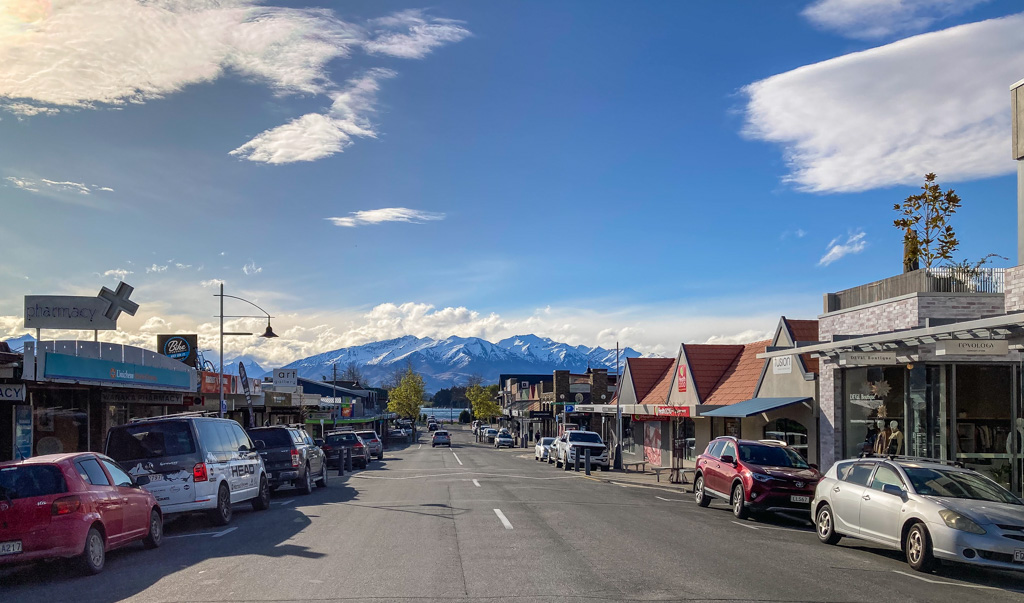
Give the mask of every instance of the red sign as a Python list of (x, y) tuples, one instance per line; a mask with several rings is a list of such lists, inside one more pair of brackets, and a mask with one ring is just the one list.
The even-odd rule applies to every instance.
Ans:
[(686, 392), (687, 384), (686, 367), (685, 363), (681, 362), (680, 361), (678, 371), (678, 392)]
[[(200, 383), (200, 393), (219, 394), (220, 390), (218, 383), (218, 373), (214, 372), (203, 371), (200, 374), (201, 385)], [(230, 394), (235, 392), (235, 376), (227, 374), (223, 375), (224, 393)]]
[(691, 407), (687, 406), (660, 406), (656, 407), (656, 416), (663, 417), (690, 417)]
[(666, 420), (662, 417), (653, 415), (637, 414), (632, 414), (632, 420), (637, 422), (650, 421), (661, 421)]

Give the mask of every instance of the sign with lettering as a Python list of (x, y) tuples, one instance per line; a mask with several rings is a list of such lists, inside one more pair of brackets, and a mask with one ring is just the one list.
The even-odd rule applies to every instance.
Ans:
[(20, 402), (25, 400), (25, 386), (22, 382), (18, 384), (0, 384), (0, 402), (4, 401), (15, 402)]
[(190, 373), (186, 370), (177, 371), (163, 368), (54, 353), (46, 353), (44, 375), (47, 379), (59, 379), (103, 383), (113, 386), (140, 386), (152, 389), (167, 389), (188, 390), (190, 386)]
[(187, 365), (193, 367), (196, 365), (198, 341), (196, 334), (176, 335), (167, 334), (157, 335), (157, 351), (163, 355), (182, 362)]
[(31, 455), (33, 435), (33, 426), (32, 407), (29, 405), (15, 405), (15, 412), (14, 441), (14, 456), (15, 460), (23, 460), (29, 458)]
[(686, 392), (687, 386), (687, 379), (686, 366), (684, 362), (680, 362), (678, 368), (677, 383), (677, 387), (679, 392)]
[(859, 365), (863, 366), (880, 365), (894, 365), (899, 363), (895, 352), (844, 352), (839, 354), (839, 365)]
[(246, 400), (248, 412), (248, 418), (249, 428), (251, 429), (255, 428), (255, 417), (253, 409), (253, 403), (249, 383), (243, 362), (239, 362), (239, 376), (242, 384), (243, 390)]
[(776, 357), (772, 359), (773, 374), (779, 375), (780, 374), (792, 374), (793, 356), (782, 356), (780, 357)]
[(273, 370), (273, 382), (275, 387), (297, 387), (297, 369), (288, 369), (282, 368)]
[(1008, 340), (944, 340), (937, 342), (935, 354), (939, 356), (948, 355), (993, 356), (1002, 356), (1009, 353)]
[(159, 405), (180, 405), (184, 404), (183, 394), (166, 392), (158, 392), (104, 391), (100, 394), (101, 404), (126, 404), (131, 403), (136, 404)]
[(134, 288), (129, 285), (121, 281), (114, 292), (104, 286), (96, 297), (74, 296), (25, 296), (24, 314), (25, 328), (83, 330), (116, 330), (116, 322), (122, 311), (134, 316), (139, 306), (128, 299)]
[(660, 417), (691, 417), (691, 407), (687, 406), (676, 407), (670, 406), (656, 406), (656, 415)]

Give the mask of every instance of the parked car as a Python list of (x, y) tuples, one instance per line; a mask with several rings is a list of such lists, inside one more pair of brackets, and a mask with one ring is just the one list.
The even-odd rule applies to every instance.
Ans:
[(839, 462), (831, 468), (817, 485), (813, 502), (813, 517), (819, 540), (827, 544), (836, 544), (843, 536), (863, 539), (904, 553), (912, 569), (928, 572), (936, 565), (937, 559), (1002, 569), (1024, 571), (1024, 504), (1006, 489), (979, 473), (965, 468), (941, 463), (891, 457), (861, 459)]
[(497, 449), (503, 446), (506, 446), (511, 448), (515, 447), (515, 440), (511, 433), (506, 430), (501, 430), (496, 435), (494, 439), (494, 447)]
[(553, 442), (552, 447), (554, 453), (556, 466), (560, 467), (564, 466), (567, 468), (575, 463), (576, 456), (580, 454), (581, 464), (585, 456), (585, 449), (591, 449), (591, 465), (600, 467), (602, 471), (607, 471), (610, 467), (608, 450), (600, 435), (596, 432), (577, 430), (571, 430), (564, 433)]
[(431, 420), (428, 424), (428, 431), (434, 431), (438, 429), (439, 427), (437, 423)]
[(549, 458), (555, 438), (551, 437), (544, 437), (537, 441), (535, 445), (535, 459), (538, 461), (545, 461)]
[(324, 452), (305, 430), (286, 426), (252, 428), (249, 432), (250, 439), (264, 441), (264, 447), (258, 450), (266, 468), (271, 492), (284, 484), (296, 487), (303, 494), (311, 494), (315, 485), (321, 487), (326, 487), (328, 480), (328, 471)]
[(341, 461), (341, 451), (345, 448), (351, 448), (353, 466), (366, 469), (369, 465), (371, 459), (368, 448), (354, 431), (336, 431), (327, 433), (325, 437), (326, 445), (325, 453), (328, 465), (337, 467)]
[(491, 428), (487, 428), (484, 432), (484, 438), (487, 443), (493, 443), (498, 434), (498, 430)]
[(142, 476), (136, 481), (110, 458), (96, 453), (74, 453), (40, 456), (21, 461), (0, 463), (0, 566), (53, 558), (75, 558), (82, 569), (94, 574), (103, 570), (107, 551), (141, 540), (146, 548), (160, 547), (163, 535), (163, 515), (155, 496), (141, 487), (148, 483), (148, 477)]
[(476, 435), (483, 424), (483, 422), (479, 420), (474, 420), (471, 424), (472, 434)]
[(262, 460), (254, 443), (236, 421), (211, 416), (172, 416), (134, 420), (124, 425), (112, 427), (108, 432), (105, 449), (106, 455), (124, 467), (137, 481), (140, 476), (147, 476), (150, 482), (142, 486), (155, 496), (165, 517), (172, 514), (201, 511), (207, 512), (214, 523), (226, 526), (232, 519), (232, 504), (249, 501), (255, 510), (264, 510), (270, 507), (269, 480)]
[(383, 444), (380, 438), (376, 432), (372, 430), (366, 430), (364, 431), (357, 431), (356, 434), (361, 438), (368, 449), (371, 456), (375, 456), (379, 460), (383, 460)]
[(388, 431), (388, 435), (389, 439), (398, 440), (407, 440), (408, 436), (404, 430), (399, 428), (393, 428)]
[(433, 447), (441, 445), (447, 445), (450, 449), (451, 445), (451, 440), (449, 432), (445, 430), (438, 430), (433, 433), (432, 437), (431, 446)]
[(784, 442), (771, 440), (752, 441), (723, 436), (710, 442), (705, 452), (697, 457), (694, 482), (694, 494), (698, 506), (707, 507), (714, 498), (729, 501), (737, 519), (744, 519), (752, 512), (808, 511), (818, 482), (821, 476), (816, 467), (809, 465), (799, 453)]

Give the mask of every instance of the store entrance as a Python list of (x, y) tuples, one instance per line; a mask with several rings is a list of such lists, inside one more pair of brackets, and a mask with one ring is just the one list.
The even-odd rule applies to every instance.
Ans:
[(1020, 402), (1015, 383), (1017, 376), (1014, 366), (957, 364), (955, 368), (955, 402), (956, 424), (954, 437), (955, 457), (969, 468), (983, 474), (1019, 495), (1021, 491), (1020, 447), (1024, 438), (1024, 422), (1020, 418)]

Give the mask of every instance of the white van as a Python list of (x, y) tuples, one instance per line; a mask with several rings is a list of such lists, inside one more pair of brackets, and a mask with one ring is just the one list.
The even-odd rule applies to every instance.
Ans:
[(270, 496), (265, 468), (256, 446), (236, 421), (206, 416), (171, 415), (166, 417), (136, 420), (124, 425), (111, 428), (107, 433), (106, 454), (118, 462), (134, 477), (145, 475), (151, 480), (145, 488), (154, 494), (165, 515), (206, 510), (216, 525), (227, 525), (232, 517), (231, 504), (250, 501), (255, 511), (269, 508)]

